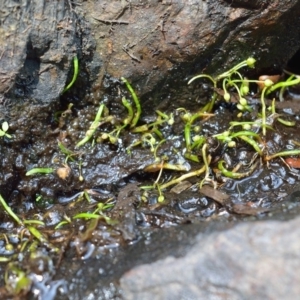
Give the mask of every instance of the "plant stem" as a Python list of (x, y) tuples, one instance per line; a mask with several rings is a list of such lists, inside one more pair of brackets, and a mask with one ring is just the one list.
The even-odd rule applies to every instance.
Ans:
[(129, 83), (124, 77), (121, 77), (121, 80), (125, 83), (127, 88), (130, 92), (135, 103), (137, 111), (136, 112), (133, 119), (132, 120), (130, 128), (135, 127), (140, 117), (141, 113), (141, 106), (138, 98), (134, 90)]
[(77, 148), (83, 145), (91, 139), (89, 138), (91, 138), (98, 127), (100, 123), (101, 117), (102, 114), (105, 106), (104, 104), (101, 104), (99, 108), (96, 116), (89, 129), (86, 133), (84, 138), (80, 141), (77, 143), (75, 147)]
[(162, 185), (160, 187), (161, 190), (166, 188), (172, 185), (177, 184), (186, 179), (191, 177), (198, 176), (205, 172), (206, 171), (206, 167), (204, 164), (200, 169), (183, 175)]
[(261, 94), (262, 113), (262, 128), (263, 136), (267, 135), (266, 134), (266, 109), (265, 98), (264, 100), (265, 93), (267, 89), (267, 87), (264, 87), (264, 88)]
[(79, 69), (79, 64), (77, 56), (75, 56), (73, 60), (74, 72), (73, 77), (70, 83), (64, 88), (63, 93), (70, 89), (72, 87), (76, 80), (78, 75)]
[(0, 202), (5, 210), (18, 224), (19, 225), (23, 225), (23, 223), (19, 218), (12, 210), (7, 204), (6, 202), (0, 194)]

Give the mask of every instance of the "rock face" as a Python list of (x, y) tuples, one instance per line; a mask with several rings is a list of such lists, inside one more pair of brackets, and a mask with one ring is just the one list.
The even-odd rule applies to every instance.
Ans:
[(66, 83), (74, 55), (79, 56), (82, 76), (88, 77), (93, 88), (93, 96), (97, 98), (105, 74), (110, 77), (119, 78), (123, 76), (133, 81), (143, 94), (164, 86), (165, 92), (174, 85), (186, 83), (185, 78), (203, 71), (216, 72), (250, 56), (257, 57), (259, 69), (281, 69), (296, 51), (300, 48), (298, 18), (300, 3), (296, 0), (273, 1), (223, 0), (203, 1), (193, 0), (160, 1), (156, 0), (146, 1), (133, 0), (93, 1), (78, 1), (74, 2), (65, 0), (43, 1), (32, 0), (22, 1), (5, 0), (1, 2), (0, 75), (0, 94), (2, 101), (17, 97), (22, 98), (26, 97), (44, 102), (55, 101), (60, 95)]
[(281, 69), (289, 59), (300, 47), (298, 19), (300, 4), (298, 0), (286, 1), (268, 1), (228, 0), (200, 1), (196, 0), (156, 1), (134, 1), (104, 1), (84, 2), (82, 9), (91, 12), (85, 16), (91, 25), (97, 45), (97, 51), (105, 61), (107, 74), (117, 78), (123, 76), (131, 79), (142, 93), (153, 90), (158, 87), (168, 91), (168, 87), (186, 83), (185, 78), (204, 71), (214, 73), (248, 57), (253, 56), (258, 59), (257, 66), (261, 69)]
[(300, 234), (299, 230), (300, 218), (285, 222), (273, 221), (264, 221), (253, 223), (241, 223), (229, 230), (207, 234), (203, 233), (198, 234), (195, 245), (182, 257), (176, 258), (171, 255), (154, 263), (142, 265), (127, 272), (121, 279), (121, 288), (124, 300), (139, 299), (145, 300), (150, 299), (255, 299), (297, 299), (300, 293), (300, 287), (296, 284), (300, 279), (300, 275), (297, 271), (300, 266)]
[(1, 71), (0, 78), (1, 82), (0, 91), (2, 98), (17, 99), (29, 98), (46, 103), (54, 100), (58, 98), (64, 88), (73, 57), (76, 55), (78, 42), (76, 35), (76, 24), (74, 14), (68, 5), (67, 1), (44, 1), (40, 0), (20, 1), (5, 0), (1, 2), (0, 31), (0, 51), (1, 55), (0, 66)]

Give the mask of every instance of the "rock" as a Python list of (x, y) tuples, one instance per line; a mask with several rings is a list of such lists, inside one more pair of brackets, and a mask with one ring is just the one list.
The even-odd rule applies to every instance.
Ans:
[(300, 266), (300, 233), (297, 229), (300, 225), (300, 218), (285, 222), (275, 221), (265, 221), (241, 223), (227, 230), (207, 234), (203, 232), (197, 235), (195, 245), (182, 257), (173, 257), (170, 251), (169, 257), (134, 268), (124, 274), (120, 281), (121, 289), (123, 293), (123, 300), (140, 299), (144, 300), (149, 299), (297, 299), (300, 293), (300, 287), (295, 283), (300, 281), (300, 274), (296, 271)]
[[(80, 9), (91, 12), (86, 14), (86, 18), (89, 22), (97, 44), (96, 52), (100, 54), (105, 63), (107, 75), (117, 78), (123, 76), (131, 80), (139, 90), (140, 95), (151, 91), (152, 98), (154, 91), (167, 94), (170, 88), (186, 84), (186, 79), (196, 74), (204, 72), (217, 73), (232, 66), (240, 61), (252, 56), (256, 58), (258, 70), (280, 70), (300, 47), (298, 19), (299, 1), (265, 1), (233, 0), (223, 1), (219, 0), (209, 1), (188, 0), (164, 1), (116, 1), (108, 1), (84, 2)], [(98, 81), (103, 80), (99, 76)]]
[(6, 0), (2, 3), (0, 51), (1, 86), (0, 91), (1, 100), (26, 97), (47, 103), (56, 100), (61, 94), (66, 83), (68, 74), (72, 71), (72, 60), (75, 55), (79, 56), (82, 79), (81, 85), (93, 85), (90, 96), (98, 98), (103, 86), (103, 78), (119, 78), (123, 76), (133, 82), (140, 95), (155, 91), (166, 93), (173, 87), (185, 84), (188, 77), (202, 72), (217, 73), (250, 56), (257, 58), (258, 69), (281, 69), (300, 47), (298, 19), (299, 1), (253, 1), (245, 0), (223, 1), (219, 0), (209, 1), (188, 0), (164, 1), (153, 0), (149, 1), (132, 0), (96, 1), (20, 1)]
[(74, 13), (70, 10), (66, 1), (44, 1), (39, 0), (25, 1), (19, 1), (5, 0), (1, 4), (1, 14), (0, 19), (1, 23), (0, 54), (1, 54), (0, 65), (1, 72), (0, 77), (1, 81), (0, 92), (2, 99), (29, 98), (46, 103), (56, 100), (62, 92), (65, 85), (69, 71), (71, 67), (73, 58), (76, 54), (78, 40), (76, 36), (76, 22)]

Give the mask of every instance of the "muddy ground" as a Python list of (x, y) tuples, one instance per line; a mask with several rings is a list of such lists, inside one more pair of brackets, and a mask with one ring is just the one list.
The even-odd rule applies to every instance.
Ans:
[[(75, 146), (85, 136), (100, 106), (91, 104), (82, 107), (71, 95), (62, 96), (60, 104), (45, 113), (43, 105), (37, 104), (26, 110), (26, 98), (20, 105), (23, 111), (18, 110), (20, 117), (17, 122), (10, 122), (7, 132), (10, 136), (1, 137), (2, 176), (6, 180), (2, 190), (2, 195), (22, 221), (37, 220), (44, 224), (31, 223), (43, 236), (34, 235), (26, 224), (19, 226), (13, 221), (6, 211), (2, 210), (2, 244), (1, 257), (10, 260), (1, 264), (2, 274), (7, 274), (2, 279), (2, 295), (8, 298), (15, 293), (43, 299), (78, 299), (91, 290), (104, 300), (123, 296), (117, 281), (123, 273), (137, 264), (165, 255), (168, 248), (174, 255), (183, 253), (190, 243), (188, 238), (214, 223), (218, 228), (227, 227), (241, 220), (270, 219), (288, 219), (297, 214), (299, 194), (297, 184), (300, 175), (299, 170), (288, 165), (287, 158), (297, 163), (297, 157), (278, 157), (266, 162), (266, 157), (284, 150), (297, 148), (299, 127), (298, 116), (293, 110), (278, 110), (287, 120), (296, 122), (294, 126), (288, 127), (272, 119), (272, 127), (263, 141), (266, 153), (260, 158), (252, 146), (237, 139), (235, 147), (231, 148), (217, 142), (214, 136), (227, 130), (231, 121), (258, 120), (261, 106), (255, 96), (248, 97), (253, 111), (238, 118), (240, 112), (234, 103), (228, 106), (219, 95), (211, 115), (197, 119), (193, 125), (192, 137), (200, 133), (206, 137), (209, 146), (207, 154), (211, 159), (208, 177), (203, 181), (205, 173), (184, 178), (166, 188), (159, 189), (173, 180), (203, 167), (203, 148), (193, 151), (199, 163), (185, 158), (186, 148), (184, 133), (185, 126), (184, 115), (197, 113), (209, 99), (213, 89), (203, 90), (203, 83), (179, 89), (173, 107), (159, 109), (168, 117), (165, 121), (151, 110), (144, 110), (138, 124), (132, 128), (125, 126), (115, 140), (109, 139), (116, 136), (116, 129), (120, 129), (127, 112), (120, 102), (122, 97), (132, 98), (123, 83), (117, 82), (113, 87), (121, 93), (112, 101), (103, 101), (106, 111), (92, 138), (82, 146)], [(184, 226), (185, 236), (182, 250), (171, 248), (178, 239), (172, 230), (164, 241), (163, 251), (155, 242), (160, 232), (175, 226)], [(243, 162), (242, 168), (236, 172), (245, 174), (235, 180), (219, 172), (218, 161), (225, 159), (228, 170), (236, 167), (238, 163)], [(15, 288), (21, 272), (30, 281), (17, 293)], [(81, 281), (94, 273), (96, 268), (101, 276), (97, 278), (97, 289), (93, 280)], [(35, 168), (49, 168), (46, 174), (38, 172), (32, 175), (26, 173)], [(163, 163), (182, 168), (180, 172), (164, 169)], [(139, 253), (139, 246), (142, 253), (149, 253), (140, 257), (135, 254), (132, 260), (130, 253)], [(27, 127), (21, 126), (23, 117), (27, 119)], [(184, 106), (176, 107), (180, 101), (184, 102)], [(161, 137), (155, 133), (154, 128), (160, 131)], [(32, 113), (39, 117), (31, 118)], [(93, 267), (86, 268), (92, 262)], [(162, 124), (153, 126), (158, 121)], [(194, 230), (191, 224), (197, 225)]]
[[(267, 112), (268, 132), (264, 137), (259, 126), (247, 129), (261, 137), (256, 137), (259, 149), (239, 137), (233, 138), (235, 145), (231, 146), (216, 137), (231, 128), (230, 122), (261, 122), (262, 107), (257, 85), (251, 85), (247, 99), (250, 109), (241, 113), (237, 106), (236, 93), (232, 93), (232, 103), (225, 103), (221, 89), (213, 89), (209, 81), (199, 80), (187, 85), (188, 80), (199, 70), (212, 68), (216, 72), (223, 68), (221, 54), (213, 58), (207, 52), (202, 62), (178, 50), (178, 60), (166, 59), (169, 48), (156, 52), (148, 49), (140, 66), (131, 47), (122, 50), (123, 41), (117, 39), (118, 35), (126, 36), (125, 25), (106, 23), (119, 11), (130, 18), (156, 6), (145, 3), (130, 5), (122, 0), (122, 7), (105, 8), (98, 0), (93, 8), (100, 7), (103, 14), (101, 21), (94, 19), (91, 26), (83, 15), (76, 14), (61, 2), (52, 1), (49, 5), (54, 20), (59, 17), (67, 23), (51, 23), (45, 44), (39, 42), (45, 32), (30, 35), (30, 30), (36, 26), (47, 27), (48, 21), (43, 18), (29, 25), (28, 18), (23, 18), (18, 33), (22, 33), (31, 42), (14, 48), (13, 43), (1, 55), (1, 64), (8, 54), (14, 53), (21, 68), (14, 70), (12, 63), (6, 63), (8, 75), (2, 76), (1, 120), (2, 132), (0, 139), (0, 194), (21, 222), (14, 221), (8, 209), (1, 211), (0, 269), (1, 273), (0, 298), (7, 299), (130, 299), (133, 288), (122, 275), (135, 266), (169, 256), (182, 257), (196, 244), (197, 233), (214, 236), (241, 223), (254, 224), (271, 220), (289, 220), (299, 215), (299, 159), (297, 154), (271, 156), (280, 152), (299, 148), (299, 119), (298, 90), (289, 88), (283, 95), (285, 102), (279, 102), (279, 93), (274, 93), (265, 98), (268, 107), (276, 97), (276, 113)], [(270, 17), (278, 4), (271, 5), (256, 1), (254, 7), (249, 8), (249, 1), (238, 1), (232, 6), (225, 1), (211, 11), (222, 19), (224, 8), (234, 14), (227, 30), (221, 32), (222, 42), (235, 25), (247, 26), (258, 17), (255, 10), (260, 8)], [(293, 38), (285, 45), (289, 50), (270, 65), (263, 55), (259, 55), (256, 69), (244, 68), (242, 74), (256, 80), (265, 69), (282, 74), (282, 80), (288, 77), (281, 69), (296, 50), (297, 44)], [(167, 0), (161, 2), (149, 36), (171, 39), (157, 23), (162, 15), (163, 24), (171, 32), (172, 26), (167, 22), (172, 6)], [(67, 92), (63, 88), (71, 81), (74, 71), (73, 66), (74, 53), (78, 54), (80, 71), (75, 83)], [(120, 77), (127, 75), (139, 99), (141, 114), (134, 124), (139, 108), (134, 96)], [(226, 67), (241, 57), (245, 60), (254, 49), (233, 56), (227, 54)], [(213, 94), (217, 98), (209, 114), (200, 111), (211, 99)], [(175, 16), (189, 12), (180, 1), (175, 3)], [(6, 5), (14, 18), (19, 19), (19, 5)], [(204, 136), (205, 142), (192, 148), (187, 143), (189, 127), (192, 144)], [(100, 46), (102, 39), (115, 38), (115, 52), (109, 43)], [(43, 6), (29, 6), (28, 15), (36, 15)], [(121, 72), (120, 66), (125, 59), (124, 69), (139, 70), (136, 74)], [(161, 65), (153, 67), (151, 61), (157, 58)], [(12, 32), (5, 37), (14, 40), (13, 27), (9, 27)], [(280, 123), (278, 117), (289, 122), (289, 127)], [(165, 47), (178, 49), (171, 43), (166, 43)], [(100, 56), (103, 47), (111, 51)], [(154, 68), (149, 76), (146, 65)], [(190, 124), (190, 118), (200, 113), (198, 117)], [(99, 29), (96, 37), (89, 31)], [(239, 132), (243, 128), (237, 127), (230, 132)], [(290, 24), (294, 28), (295, 13)], [(258, 54), (265, 53), (262, 48), (258, 48)], [(241, 2), (242, 10), (235, 9)], [(88, 0), (84, 5), (93, 6)]]

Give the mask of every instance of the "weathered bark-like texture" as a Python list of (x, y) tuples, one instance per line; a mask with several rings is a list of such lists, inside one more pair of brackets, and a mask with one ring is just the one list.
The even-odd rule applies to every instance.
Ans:
[(251, 1), (245, 0), (215, 0), (211, 1), (187, 0), (160, 1), (156, 0), (119, 0), (73, 1), (62, 0), (48, 1), (26, 0), (19, 1), (5, 0), (1, 2), (0, 29), (0, 81), (0, 91), (2, 102), (5, 98), (22, 97), (48, 102), (58, 98), (62, 91), (72, 66), (71, 61), (75, 54), (79, 55), (82, 77), (94, 82), (94, 98), (101, 89), (104, 74), (117, 78), (123, 76), (133, 81), (142, 94), (163, 87), (166, 92), (173, 85), (182, 84), (186, 78), (200, 72), (216, 72), (250, 56), (258, 59), (258, 69), (281, 69), (300, 47), (300, 36), (299, 18), (300, 2), (296, 0), (270, 1), (264, 0)]
[[(276, 1), (224, 1), (220, 0), (212, 1), (187, 0), (167, 1), (102, 1), (86, 2), (82, 8), (90, 12), (85, 15), (92, 27), (92, 31), (97, 42), (97, 51), (106, 62), (106, 73), (117, 78), (124, 76), (131, 79), (139, 86), (142, 93), (153, 90), (154, 87), (163, 87), (162, 83), (178, 86), (186, 77), (202, 72), (216, 72), (229, 67), (235, 63), (252, 55), (258, 60), (257, 65), (259, 69), (281, 69), (300, 46), (300, 35), (299, 19), (300, 2), (296, 0)], [(164, 89), (168, 90), (168, 85), (164, 85)]]
[(5, 0), (0, 3), (1, 10), (0, 21), (0, 92), (3, 102), (5, 93), (8, 98), (30, 98), (41, 101), (46, 102), (56, 99), (61, 93), (64, 87), (72, 59), (76, 53), (76, 30), (74, 15), (70, 10), (66, 1), (62, 0), (47, 1), (39, 0), (26, 0), (19, 1)]

